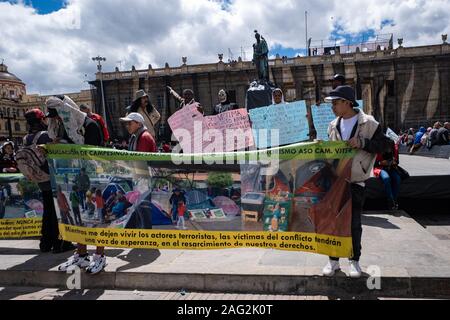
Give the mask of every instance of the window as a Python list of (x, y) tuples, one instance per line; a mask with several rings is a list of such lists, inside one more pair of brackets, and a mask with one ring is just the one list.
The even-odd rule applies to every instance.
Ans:
[(16, 122), (15, 125), (15, 130), (16, 132), (20, 132), (21, 130), (21, 128), (20, 123)]
[(236, 99), (236, 91), (234, 90), (229, 90), (228, 93), (228, 98), (231, 103), (235, 103), (237, 102)]
[(10, 98), (15, 98), (15, 91), (14, 90), (10, 90)]
[(7, 121), (5, 127), (6, 131), (7, 131), (11, 130), (9, 128), (9, 124)]
[(125, 103), (126, 107), (130, 106), (132, 104), (132, 100), (131, 97), (126, 97), (125, 99)]
[(116, 109), (116, 102), (115, 98), (112, 98), (108, 100), (107, 104), (107, 108), (110, 113), (112, 112), (113, 114)]
[(162, 111), (164, 108), (164, 103), (165, 99), (164, 95), (157, 95), (157, 104), (156, 109), (157, 107), (158, 111)]
[(387, 81), (388, 95), (390, 97), (395, 97), (395, 82), (391, 80), (389, 81)]

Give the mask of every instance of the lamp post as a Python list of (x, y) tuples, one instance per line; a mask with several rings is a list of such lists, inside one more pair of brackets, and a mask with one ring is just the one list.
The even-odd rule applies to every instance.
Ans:
[(6, 114), (2, 113), (4, 112), (0, 110), (0, 118), (6, 120), (7, 120), (9, 135), (9, 140), (12, 141), (13, 141), (12, 127), (11, 120), (16, 120), (16, 114), (14, 110), (11, 117), (10, 114), (10, 109), (7, 109)]
[(105, 62), (106, 60), (106, 58), (105, 57), (97, 56), (98, 57), (93, 57), (92, 60), (98, 62), (97, 67), (97, 69), (100, 74), (101, 91), (102, 97), (102, 105), (103, 111), (102, 109), (104, 119), (106, 120), (106, 113), (105, 100), (103, 82), (103, 77), (101, 61)]

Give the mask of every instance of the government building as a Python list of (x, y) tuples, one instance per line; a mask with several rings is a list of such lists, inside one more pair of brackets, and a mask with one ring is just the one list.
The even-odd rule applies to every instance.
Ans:
[[(401, 47), (394, 49), (390, 46), (383, 47), (379, 46), (370, 50), (358, 48), (352, 52), (341, 53), (339, 49), (320, 55), (293, 58), (279, 57), (270, 61), (270, 76), (272, 83), (284, 90), (286, 101), (306, 100), (308, 107), (323, 99), (331, 90), (332, 78), (337, 72), (346, 76), (347, 84), (354, 87), (357, 93), (357, 98), (364, 101), (364, 108), (366, 112), (375, 116), (384, 126), (397, 130), (424, 125), (428, 126), (437, 121), (445, 121), (450, 119), (450, 45), (445, 42), (440, 45), (413, 47)], [(195, 65), (188, 65), (186, 56), (181, 66), (171, 67), (167, 64), (162, 68), (154, 69), (150, 64), (146, 70), (119, 71), (116, 67), (115, 72), (98, 72), (94, 81), (90, 82), (94, 89), (93, 98), (97, 112), (102, 114), (102, 84), (103, 82), (105, 107), (110, 130), (115, 138), (122, 138), (127, 135), (119, 120), (125, 113), (126, 107), (132, 103), (134, 93), (140, 89), (146, 90), (151, 96), (152, 103), (161, 113), (162, 119), (159, 131), (160, 139), (167, 139), (171, 136), (166, 120), (177, 110), (178, 102), (168, 94), (166, 87), (170, 86), (180, 94), (185, 89), (192, 89), (208, 115), (212, 113), (213, 108), (218, 102), (218, 93), (220, 89), (228, 90), (233, 100), (244, 108), (246, 92), (250, 84), (256, 77), (256, 71), (251, 62), (240, 59), (227, 63), (223, 61), (223, 55), (218, 55), (218, 62), (209, 64)]]

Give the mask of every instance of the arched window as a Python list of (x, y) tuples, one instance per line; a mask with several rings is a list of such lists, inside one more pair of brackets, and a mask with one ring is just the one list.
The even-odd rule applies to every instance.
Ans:
[(15, 130), (16, 132), (20, 132), (21, 130), (21, 128), (20, 123), (16, 122), (15, 125)]

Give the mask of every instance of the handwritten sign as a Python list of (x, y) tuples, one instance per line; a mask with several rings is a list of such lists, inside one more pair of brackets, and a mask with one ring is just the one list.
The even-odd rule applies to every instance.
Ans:
[(332, 110), (332, 106), (328, 103), (325, 103), (318, 106), (314, 105), (311, 107), (312, 111), (314, 126), (317, 132), (317, 140), (327, 141), (329, 140), (328, 133), (329, 124), (337, 118)]
[[(254, 146), (254, 142), (253, 138), (251, 125), (249, 119), (248, 111), (244, 109), (237, 109), (213, 116), (204, 117), (203, 126), (204, 133), (206, 133), (207, 143), (214, 139), (209, 138), (208, 132), (216, 131), (216, 140), (220, 132), (223, 139), (223, 145), (222, 150), (225, 152), (231, 152), (237, 150), (242, 150), (248, 147)], [(216, 147), (220, 148), (220, 142), (216, 143)]]
[(178, 111), (168, 119), (169, 125), (175, 137), (179, 142), (185, 153), (202, 153), (203, 145), (199, 142), (203, 141), (202, 137), (203, 115), (198, 111), (199, 103), (186, 106)]
[[(261, 149), (266, 148), (292, 144), (309, 140), (309, 128), (305, 101), (298, 101), (293, 103), (276, 105), (250, 110), (250, 117), (252, 124), (254, 137), (256, 146)], [(275, 141), (275, 136), (272, 135), (277, 132), (279, 132), (279, 141)]]
[(211, 116), (205, 117), (197, 110), (198, 104), (194, 104), (186, 107), (179, 111), (169, 118), (168, 122), (176, 138), (179, 142), (185, 153), (217, 153), (238, 151), (254, 145), (250, 122), (247, 110), (241, 109), (229, 111), (216, 116)]

